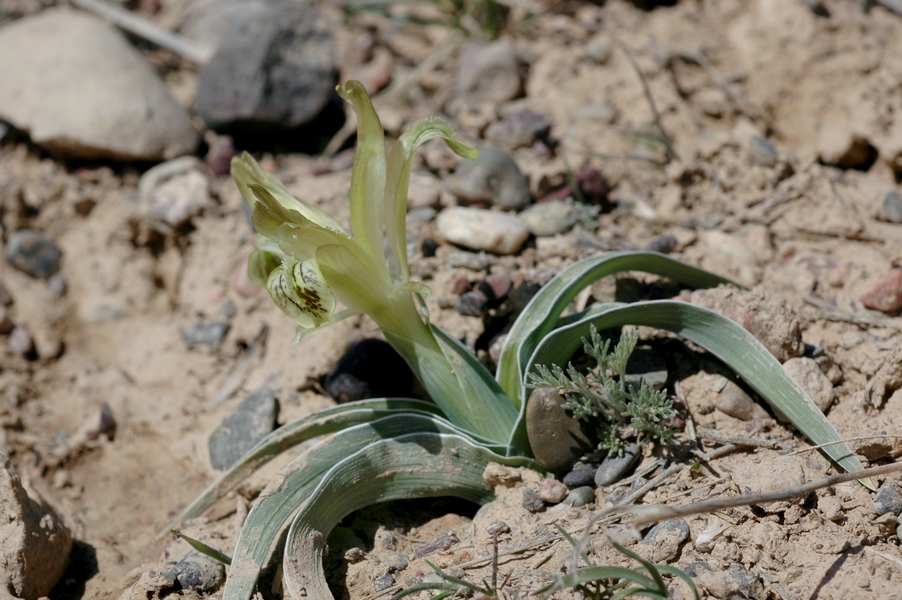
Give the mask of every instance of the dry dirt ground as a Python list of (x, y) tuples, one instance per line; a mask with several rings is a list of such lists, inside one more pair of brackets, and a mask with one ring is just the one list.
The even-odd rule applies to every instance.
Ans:
[[(504, 34), (526, 61), (522, 106), (551, 117), (555, 152), (515, 151), (535, 197), (565, 182), (565, 159), (575, 172), (588, 165), (599, 169), (612, 185), (611, 204), (600, 216), (597, 232), (578, 227), (566, 236), (533, 240), (518, 256), (498, 258), (491, 270), (538, 282), (550, 272), (598, 249), (638, 248), (667, 233), (678, 240), (674, 255), (786, 300), (801, 314), (804, 341), (832, 358), (835, 399), (827, 415), (843, 436), (888, 435), (861, 448), (866, 460), (883, 463), (898, 455), (902, 407), (899, 376), (902, 317), (864, 309), (859, 298), (902, 264), (902, 225), (886, 221), (884, 197), (902, 178), (902, 17), (854, 0), (824, 0), (825, 17), (800, 0), (687, 0), (646, 12), (622, 0), (535, 5), (541, 16), (512, 23)], [(61, 163), (14, 137), (0, 145), (0, 181), (4, 187), (4, 233), (27, 224), (52, 236), (63, 250), (64, 294), (0, 261), (0, 278), (14, 300), (8, 317), (31, 330), (38, 351), (23, 358), (0, 343), (0, 440), (32, 489), (60, 512), (78, 539), (69, 570), (53, 597), (116, 599), (162, 556), (172, 540), (155, 537), (171, 518), (213, 479), (206, 443), (211, 431), (245, 395), (266, 383), (278, 394), (281, 423), (331, 405), (317, 385), (351, 341), (374, 334), (368, 321), (348, 320), (304, 343), (290, 345), (295, 330), (264, 293), (249, 286), (242, 267), (254, 243), (237, 191), (226, 175), (210, 178), (215, 202), (184, 231), (161, 231), (134, 202), (140, 167)], [(776, 507), (744, 508), (689, 518), (690, 539), (670, 557), (631, 541), (625, 528), (613, 531), (639, 552), (684, 567), (699, 560), (725, 572), (735, 563), (755, 576), (740, 592), (764, 598), (890, 598), (902, 589), (902, 553), (894, 519), (873, 514), (871, 494), (855, 483)], [(501, 575), (514, 574), (506, 589), (530, 591), (529, 571), (564, 569), (572, 558), (565, 541), (537, 543), (557, 523), (575, 532), (618, 488), (599, 490), (596, 504), (530, 514), (520, 507), (521, 488), (500, 488), (500, 500), (489, 512), (458, 504), (408, 504), (358, 517), (364, 550), (374, 552), (355, 564), (338, 561), (338, 574), (351, 598), (371, 597), (388, 555), (413, 554), (419, 543), (453, 531), (461, 541), (432, 558), (475, 582), (486, 576), (485, 562), (461, 568), (491, 551), (486, 525), (500, 517), (512, 530), (500, 536)], [(805, 447), (796, 433), (777, 421), (744, 422), (714, 410), (703, 392), (688, 398), (696, 429), (769, 441), (773, 447), (742, 450), (680, 472), (643, 498), (643, 502), (684, 502), (738, 491), (741, 473), (765, 473), (772, 482), (790, 484), (826, 473), (826, 460), (815, 452), (777, 460), (780, 453)], [(358, 67), (354, 42), (367, 36), (396, 82), (452, 34), (449, 29), (363, 16), (336, 20), (347, 71)], [(383, 113), (393, 135), (410, 120), (444, 109), (463, 138), (476, 142), (496, 110), (453, 108), (455, 55), (437, 61)], [(324, 173), (307, 156), (264, 156), (294, 193), (346, 219), (347, 168)], [(482, 332), (482, 321), (440, 307), (458, 276), (476, 281), (486, 274), (448, 266), (446, 245), (435, 258), (414, 258), (414, 269), (434, 290), (432, 309), (438, 324), (472, 341)], [(649, 148), (640, 134), (652, 120), (651, 108), (622, 47), (628, 48), (644, 76), (680, 160), (659, 168), (660, 148)], [(186, 347), (179, 332), (200, 320), (222, 320), (225, 309), (232, 326), (219, 350)], [(265, 327), (265, 343), (233, 394), (213, 409), (210, 405)], [(428, 150), (418, 169), (446, 176), (450, 157), (436, 148)], [(180, 97), (189, 97), (197, 72), (186, 64), (169, 80)], [(780, 157), (770, 165), (749, 149), (753, 135), (771, 139)], [(688, 396), (717, 365), (697, 361), (681, 391)], [(233, 529), (235, 497), (210, 517), (225, 536)], [(115, 435), (96, 434), (103, 405), (115, 418)], [(621, 564), (594, 532), (597, 561)], [(711, 526), (722, 531), (711, 550), (695, 540)], [(426, 568), (418, 558), (394, 577), (400, 582)], [(730, 586), (710, 579), (704, 594), (724, 598)], [(668, 346), (675, 369), (691, 352)], [(262, 476), (239, 490), (250, 498), (266, 480)], [(163, 12), (149, 18), (171, 23), (173, 7), (163, 1)], [(518, 486), (538, 486), (538, 475), (526, 473)], [(644, 457), (641, 467), (659, 464), (661, 453)], [(599, 299), (614, 287), (596, 287)], [(533, 543), (516, 554), (504, 551)]]

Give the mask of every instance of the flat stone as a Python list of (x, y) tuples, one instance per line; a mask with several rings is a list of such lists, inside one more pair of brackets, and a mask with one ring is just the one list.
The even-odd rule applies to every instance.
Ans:
[(625, 449), (621, 455), (608, 455), (602, 462), (595, 474), (595, 484), (598, 486), (604, 486), (615, 482), (622, 478), (625, 473), (629, 471), (637, 461), (640, 455), (639, 445), (633, 442)]
[(572, 202), (554, 200), (530, 206), (519, 215), (527, 224), (532, 234), (536, 236), (552, 236), (567, 232), (576, 224), (578, 217)]
[(527, 180), (512, 157), (504, 151), (490, 146), (480, 147), (480, 154), (476, 161), (463, 160), (459, 164), (455, 172), (447, 181), (447, 187), (462, 203), (469, 204), (481, 203), (497, 206), (501, 208), (519, 210), (527, 205), (531, 198)]
[(8, 238), (5, 250), (6, 260), (12, 265), (33, 277), (46, 279), (56, 274), (60, 267), (62, 253), (57, 245), (51, 238), (40, 232), (28, 229), (22, 229), (12, 233)]
[(324, 386), (327, 393), (340, 403), (379, 397), (409, 397), (413, 394), (414, 376), (406, 362), (388, 342), (379, 339), (367, 338), (352, 344), (345, 352), (327, 378)]
[(897, 516), (902, 514), (902, 490), (897, 482), (891, 481), (886, 481), (879, 489), (872, 502), (872, 507), (879, 517), (886, 514), (892, 514)]
[(902, 269), (892, 269), (888, 275), (870, 290), (861, 296), (860, 300), (865, 307), (874, 310), (891, 313), (902, 309)]
[(641, 542), (641, 544), (648, 547), (642, 553), (650, 562), (659, 563), (670, 562), (679, 556), (680, 547), (688, 540), (690, 531), (688, 523), (684, 519), (674, 518), (660, 523), (652, 528)]
[(6, 450), (0, 446), (0, 566), (0, 588), (23, 600), (36, 600), (49, 594), (65, 571), (72, 546), (71, 533), (59, 517), (49, 508), (31, 499), (26, 492)]
[(456, 76), (456, 86), (457, 96), (468, 101), (484, 101), (500, 103), (514, 99), (519, 94), (521, 87), (518, 59), (515, 51), (511, 45), (505, 42), (473, 43), (465, 45), (460, 54)]
[(0, 86), (0, 118), (29, 133), (33, 142), (58, 155), (79, 159), (162, 160), (192, 152), (196, 148), (199, 137), (186, 112), (177, 104), (149, 65), (118, 31), (110, 25), (83, 12), (60, 7), (21, 19), (0, 29), (0, 55), (17, 59), (0, 61), (0, 81), (15, 81), (16, 85)]
[(211, 435), (208, 442), (208, 449), (212, 465), (215, 469), (224, 470), (233, 464), (242, 456), (275, 428), (279, 407), (278, 401), (270, 388), (262, 387), (243, 400), (223, 421)]
[(261, 128), (267, 131), (291, 131), (312, 121), (321, 114), (334, 97), (338, 74), (336, 63), (337, 49), (335, 39), (324, 18), (315, 6), (303, 3), (254, 2), (253, 6), (244, 8), (240, 27), (220, 43), (216, 52), (200, 74), (195, 104), (199, 114), (211, 128), (228, 133), (245, 134)]
[(526, 411), (526, 426), (528, 437), (536, 459), (545, 469), (555, 473), (565, 473), (580, 456), (593, 449), (594, 445), (583, 430), (583, 425), (569, 414), (563, 407), (564, 398), (555, 388), (537, 388), (528, 397)]
[(815, 360), (805, 357), (798, 357), (787, 360), (783, 366), (789, 374), (803, 389), (815, 403), (822, 412), (826, 412), (833, 403), (835, 396), (834, 387)]
[(185, 344), (190, 347), (202, 345), (207, 346), (214, 350), (218, 350), (224, 338), (227, 334), (231, 326), (228, 322), (221, 321), (217, 322), (202, 322), (196, 323), (187, 329), (181, 330), (181, 336)]
[(595, 501), (595, 492), (592, 486), (582, 486), (571, 490), (569, 494), (562, 503), (563, 504), (576, 508), (586, 505)]
[(529, 230), (525, 222), (517, 216), (488, 210), (464, 207), (452, 207), (441, 211), (436, 220), (437, 231), (446, 241), (474, 250), (482, 250), (502, 255), (514, 254), (520, 249), (529, 237)]

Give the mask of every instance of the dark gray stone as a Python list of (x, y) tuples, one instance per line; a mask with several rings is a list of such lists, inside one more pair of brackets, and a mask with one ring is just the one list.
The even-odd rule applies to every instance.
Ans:
[(641, 543), (649, 547), (643, 554), (654, 563), (669, 562), (677, 558), (681, 545), (687, 541), (690, 531), (688, 524), (684, 519), (676, 518), (661, 522), (650, 530)]
[(562, 482), (570, 488), (574, 488), (578, 487), (594, 485), (594, 479), (598, 464), (579, 464), (562, 478)]
[(231, 327), (228, 322), (199, 322), (186, 329), (181, 330), (181, 336), (185, 344), (190, 347), (200, 345), (207, 346), (214, 350), (218, 350), (224, 338), (227, 334)]
[(632, 353), (627, 363), (625, 381), (638, 386), (642, 380), (655, 389), (660, 390), (666, 385), (668, 378), (667, 362), (664, 356), (648, 349), (639, 348)]
[(448, 189), (464, 203), (485, 203), (507, 209), (519, 210), (525, 207), (531, 199), (527, 180), (511, 156), (503, 150), (489, 146), (481, 147), (478, 161), (461, 161), (457, 169), (448, 182)]
[(595, 474), (595, 484), (599, 486), (608, 485), (617, 481), (635, 464), (638, 459), (640, 454), (638, 444), (634, 443), (628, 446), (620, 456), (610, 455), (604, 459)]
[(533, 513), (541, 512), (545, 510), (545, 506), (537, 492), (529, 488), (523, 488), (522, 492), (522, 505), (528, 512)]
[(883, 217), (888, 221), (894, 223), (902, 223), (902, 195), (896, 190), (891, 190), (884, 195), (883, 206)]
[(336, 64), (336, 43), (333, 35), (316, 7), (302, 3), (271, 3), (257, 3), (232, 35), (222, 41), (213, 57), (200, 74), (195, 105), (199, 114), (211, 128), (224, 131), (243, 131), (256, 127), (274, 131), (291, 130), (310, 122), (321, 113), (333, 97), (338, 75)]
[(507, 115), (501, 119), (490, 124), (486, 129), (485, 137), (493, 143), (512, 150), (524, 147), (530, 147), (538, 140), (543, 140), (547, 138), (552, 126), (552, 120), (545, 115), (528, 110), (524, 110)]
[(278, 401), (270, 388), (264, 387), (259, 389), (242, 401), (211, 435), (208, 443), (208, 447), (212, 465), (215, 469), (224, 470), (230, 466), (264, 437), (275, 429), (279, 408)]
[(545, 469), (555, 473), (563, 473), (568, 471), (575, 461), (588, 451), (593, 449), (594, 445), (583, 430), (583, 425), (564, 410), (564, 398), (555, 388), (537, 388), (531, 393), (527, 402), (526, 415), (526, 424), (527, 434), (536, 459)]
[(893, 481), (887, 481), (881, 486), (873, 500), (872, 505), (874, 510), (878, 515), (882, 515), (890, 513), (898, 516), (902, 511), (902, 490), (898, 484)]
[(326, 379), (325, 386), (326, 392), (337, 401), (341, 403), (371, 398), (386, 397), (411, 397), (414, 380), (413, 375), (407, 364), (391, 345), (383, 340), (368, 338), (351, 345)]
[(487, 307), (488, 300), (482, 292), (478, 291), (469, 291), (461, 295), (455, 304), (455, 309), (460, 315), (476, 317), (481, 316)]
[(379, 592), (391, 587), (395, 584), (395, 579), (391, 573), (387, 573), (379, 577), (374, 580), (374, 591)]
[(577, 508), (595, 501), (595, 490), (590, 486), (582, 486), (571, 490), (567, 497), (563, 500), (562, 504)]
[(62, 253), (54, 241), (49, 237), (39, 232), (28, 229), (22, 229), (11, 234), (7, 241), (5, 252), (6, 260), (12, 265), (33, 277), (47, 279), (53, 275), (59, 270)]
[(176, 564), (172, 570), (183, 589), (201, 592), (217, 590), (225, 581), (225, 570), (223, 564), (211, 558), (197, 552), (192, 552)]

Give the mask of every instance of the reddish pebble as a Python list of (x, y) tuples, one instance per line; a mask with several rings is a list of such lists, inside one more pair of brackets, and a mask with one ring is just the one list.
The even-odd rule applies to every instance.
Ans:
[(467, 279), (463, 277), (458, 277), (453, 281), (451, 290), (453, 294), (460, 296), (467, 292), (471, 291), (473, 287), (471, 283)]
[(208, 168), (216, 175), (224, 175), (229, 173), (231, 160), (235, 154), (235, 150), (232, 138), (229, 136), (216, 136), (209, 144), (209, 149), (205, 158), (205, 162)]
[(902, 309), (902, 269), (893, 269), (886, 278), (869, 291), (861, 296), (861, 301), (866, 308), (890, 313)]
[(544, 502), (551, 504), (555, 504), (559, 503), (565, 499), (568, 493), (568, 488), (561, 482), (551, 478), (543, 480), (540, 484), (538, 494), (540, 499)]
[(512, 286), (512, 279), (506, 274), (490, 274), (479, 284), (478, 288), (485, 296), (491, 300), (499, 300), (504, 298), (510, 290)]

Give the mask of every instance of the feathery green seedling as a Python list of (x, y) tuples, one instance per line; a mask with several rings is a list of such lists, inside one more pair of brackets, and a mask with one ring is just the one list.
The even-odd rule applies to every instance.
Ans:
[[(232, 159), (232, 175), (249, 207), (261, 241), (249, 262), (249, 275), (268, 290), (274, 302), (302, 329), (297, 339), (351, 314), (367, 314), (411, 367), (434, 403), (394, 398), (373, 399), (338, 406), (287, 424), (263, 439), (174, 520), (172, 528), (200, 514), (252, 472), (285, 450), (309, 440), (320, 440), (292, 461), (249, 511), (234, 551), (223, 600), (249, 600), (275, 543), (285, 535), (282, 574), (287, 598), (331, 599), (322, 570), (322, 555), (328, 534), (340, 520), (353, 511), (382, 501), (450, 495), (481, 504), (493, 499), (493, 490), (481, 477), (489, 462), (536, 468), (525, 424), (525, 413), (536, 365), (565, 365), (592, 332), (639, 324), (676, 333), (716, 355), (815, 443), (832, 443), (841, 439), (819, 409), (760, 342), (739, 325), (710, 310), (682, 302), (660, 301), (592, 306), (577, 315), (561, 318), (562, 313), (580, 292), (599, 278), (625, 271), (642, 271), (675, 279), (690, 287), (712, 287), (729, 281), (660, 254), (648, 252), (612, 252), (584, 259), (566, 268), (540, 290), (510, 328), (494, 377), (458, 340), (430, 323), (423, 302), (430, 288), (410, 280), (405, 223), (408, 185), (415, 151), (428, 140), (441, 139), (458, 155), (474, 159), (478, 151), (454, 140), (449, 125), (436, 118), (417, 121), (386, 157), (383, 128), (361, 83), (349, 82), (338, 87), (339, 94), (351, 104), (358, 117), (357, 153), (352, 171), (350, 191), (352, 235), (325, 212), (292, 196), (278, 179), (265, 171), (248, 154)], [(823, 449), (841, 468), (857, 472), (863, 467), (845, 443), (836, 443)]]

